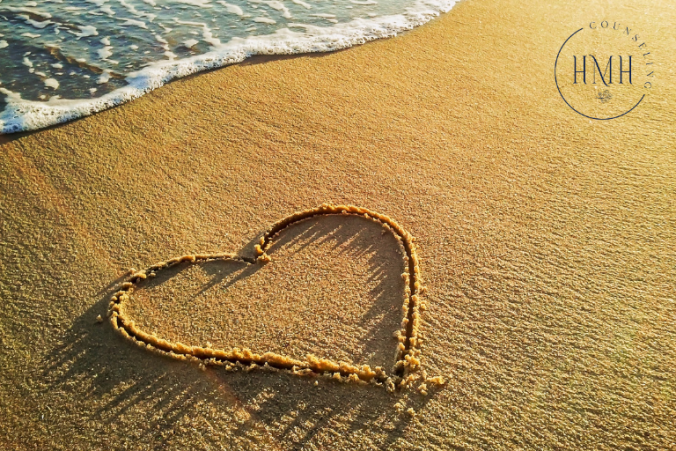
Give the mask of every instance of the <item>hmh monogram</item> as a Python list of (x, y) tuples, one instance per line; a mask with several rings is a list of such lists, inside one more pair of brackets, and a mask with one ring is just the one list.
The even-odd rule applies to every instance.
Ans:
[[(642, 38), (628, 26), (623, 26), (618, 22), (603, 21), (589, 23), (589, 32), (585, 32), (585, 28), (579, 28), (566, 39), (559, 50), (554, 65), (554, 80), (560, 96), (573, 111), (589, 119), (604, 120), (616, 119), (634, 110), (642, 102), (653, 85), (655, 72), (652, 52)], [(566, 99), (565, 93), (562, 89), (560, 73), (557, 78), (557, 68), (567, 72), (570, 68), (568, 61), (572, 62), (572, 78), (565, 77), (567, 82), (572, 79), (573, 90), (581, 94), (583, 89), (585, 95)], [(573, 51), (563, 58), (560, 58), (567, 43), (576, 36), (586, 36), (587, 41), (579, 41), (585, 37), (578, 38), (579, 45), (587, 45), (594, 44), (594, 50)], [(582, 112), (589, 107), (592, 97), (607, 106), (606, 112), (586, 114)], [(616, 85), (620, 85), (632, 96), (615, 96)], [(595, 86), (590, 93), (581, 86), (590, 84)], [(645, 89), (639, 90), (633, 88), (641, 85)], [(570, 104), (573, 98), (577, 104)], [(566, 64), (560, 64), (565, 58)], [(594, 102), (595, 107), (600, 104)]]
[[(582, 83), (587, 84), (587, 56), (590, 56), (592, 79), (592, 85), (597, 83), (596, 73), (598, 72), (602, 83), (606, 86), (613, 83), (613, 56), (610, 57), (603, 72), (595, 55), (582, 55), (582, 70), (578, 69), (578, 60), (577, 56), (573, 56), (574, 60), (574, 84), (578, 84), (578, 74), (582, 74)], [(629, 54), (627, 68), (624, 70), (624, 64), (623, 57), (619, 55), (619, 84), (624, 84), (624, 74), (628, 75), (628, 83), (632, 85), (632, 56)]]

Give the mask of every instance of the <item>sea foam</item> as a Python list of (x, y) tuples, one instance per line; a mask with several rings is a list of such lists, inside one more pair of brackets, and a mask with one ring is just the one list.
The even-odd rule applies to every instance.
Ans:
[[(341, 6), (332, 5), (333, 10), (300, 0), (288, 2), (260, 0), (246, 2), (198, 0), (173, 0), (165, 7), (163, 2), (122, 0), (90, 0), (76, 4), (86, 8), (70, 11), (57, 4), (58, 10), (48, 12), (32, 6), (14, 7), (0, 2), (0, 16), (8, 19), (0, 31), (10, 31), (0, 43), (0, 64), (17, 58), (18, 64), (9, 65), (11, 69), (0, 75), (0, 91), (4, 96), (4, 108), (0, 115), (0, 134), (38, 129), (86, 116), (134, 99), (175, 79), (206, 70), (241, 62), (254, 55), (276, 55), (334, 51), (381, 38), (387, 38), (425, 23), (452, 8), (457, 0), (417, 0), (413, 3), (382, 6), (384, 0), (345, 0)], [(10, 39), (11, 32), (23, 31), (22, 25), (41, 32), (41, 44), (47, 51), (40, 52), (6, 53), (15, 47), (25, 49), (27, 44)], [(118, 25), (146, 28), (137, 36), (121, 36), (112, 32), (108, 22)], [(21, 82), (27, 68), (31, 70), (31, 76), (43, 75), (41, 84)], [(133, 49), (120, 51), (120, 61), (107, 59), (116, 48)], [(357, 13), (349, 6), (367, 8)], [(262, 35), (245, 30), (263, 29)], [(99, 11), (107, 12), (100, 15), (86, 14)], [(155, 19), (166, 13), (167, 20)], [(26, 21), (25, 13), (30, 13), (30, 22)], [(223, 30), (234, 30), (230, 36)]]

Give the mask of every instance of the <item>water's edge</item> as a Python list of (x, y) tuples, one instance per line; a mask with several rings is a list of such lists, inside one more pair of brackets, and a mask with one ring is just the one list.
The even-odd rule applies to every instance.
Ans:
[(240, 63), (253, 56), (262, 55), (288, 55), (336, 51), (378, 39), (390, 37), (428, 22), (442, 13), (447, 12), (455, 5), (456, 0), (418, 0), (402, 14), (378, 17), (371, 19), (358, 19), (328, 27), (308, 27), (308, 34), (297, 33), (285, 28), (270, 35), (234, 38), (227, 43), (219, 45), (209, 52), (183, 59), (158, 62), (128, 75), (126, 79), (127, 85), (97, 98), (73, 100), (59, 98), (41, 102), (22, 99), (20, 94), (0, 86), (0, 93), (5, 95), (6, 108), (0, 113), (0, 135), (35, 130), (66, 122), (90, 115), (135, 99), (173, 80), (203, 71)]

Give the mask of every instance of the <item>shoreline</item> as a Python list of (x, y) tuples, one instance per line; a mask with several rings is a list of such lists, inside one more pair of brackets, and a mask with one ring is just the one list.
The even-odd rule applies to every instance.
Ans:
[[(98, 97), (87, 99), (73, 99), (54, 97), (45, 102), (22, 99), (22, 92), (14, 92), (0, 86), (0, 92), (6, 95), (5, 109), (0, 114), (0, 127), (9, 132), (36, 130), (90, 115), (141, 97), (173, 80), (212, 69), (225, 67), (242, 62), (252, 56), (272, 54), (288, 54), (340, 50), (384, 38), (390, 38), (428, 22), (453, 8), (457, 0), (416, 0), (402, 12), (366, 18), (357, 18), (328, 27), (302, 25), (306, 33), (298, 34), (288, 27), (279, 29), (268, 35), (255, 35), (244, 38), (234, 38), (225, 43), (216, 40), (208, 52), (176, 60), (172, 58), (156, 61), (125, 75), (126, 85)], [(21, 112), (20, 117), (12, 116), (17, 110)]]
[[(287, 55), (256, 55), (249, 57), (241, 62), (225, 66), (211, 68), (182, 77), (171, 80), (157, 89), (161, 89), (180, 80), (186, 80), (216, 71), (224, 69), (228, 67), (242, 65), (242, 66), (264, 64), (269, 62), (280, 61), (303, 57), (310, 58), (321, 57), (325, 55), (346, 51), (353, 47), (343, 49), (328, 51), (312, 52)], [(18, 139), (48, 130), (57, 129), (62, 126), (99, 114), (108, 110), (120, 107), (138, 99), (134, 99), (130, 101), (118, 104), (109, 108), (66, 122), (51, 125), (40, 129), (0, 134), (0, 145), (6, 144)], [(402, 35), (411, 30), (407, 30), (398, 34), (395, 38)], [(360, 45), (366, 45), (375, 41), (370, 41)], [(391, 38), (379, 38), (382, 39), (393, 39)]]

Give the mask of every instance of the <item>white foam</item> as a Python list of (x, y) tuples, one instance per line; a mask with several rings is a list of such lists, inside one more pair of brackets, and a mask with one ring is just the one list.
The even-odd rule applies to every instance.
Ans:
[(110, 39), (107, 37), (105, 37), (101, 39), (100, 42), (106, 46), (110, 46), (111, 44)]
[(292, 18), (292, 16), (290, 12), (282, 2), (278, 1), (267, 1), (263, 3), (265, 3), (269, 6), (274, 9), (282, 12), (283, 17), (288, 19)]
[[(170, 48), (168, 44), (168, 41), (158, 34), (153, 35), (160, 44), (161, 44), (164, 51), (163, 53), (169, 60), (173, 60), (177, 57), (174, 53), (170, 51)], [(148, 54), (148, 51), (145, 51), (144, 54)]]
[(292, 0), (292, 2), (301, 6), (302, 6), (307, 9), (312, 9), (312, 6), (305, 2), (301, 0)]
[(197, 44), (199, 43), (199, 41), (194, 39), (191, 39), (184, 41), (183, 44), (185, 47), (189, 49), (193, 47)]
[(56, 69), (62, 69), (64, 67), (63, 64), (59, 63), (58, 63), (51, 64), (52, 67)]
[[(188, 21), (182, 21), (176, 18), (174, 20), (177, 24), (195, 26), (202, 28), (202, 32), (203, 40), (208, 43), (212, 46), (216, 47), (221, 45), (221, 41), (213, 36), (210, 28), (204, 23)], [(192, 32), (191, 33), (196, 35), (200, 33)], [(189, 48), (193, 47), (185, 45)]]
[(75, 35), (79, 37), (79, 38), (93, 36), (99, 35), (97, 30), (94, 26), (88, 25), (84, 25), (86, 26), (77, 26), (77, 27), (80, 31), (81, 32), (76, 32), (69, 30), (70, 33)]
[(8, 6), (0, 7), (0, 9), (5, 10), (12, 12), (25, 12), (40, 16), (46, 19), (51, 19), (52, 15), (34, 8), (34, 7), (38, 5), (34, 2), (26, 2), (24, 7), (12, 7)]
[(21, 36), (27, 37), (33, 39), (40, 37), (40, 36), (41, 35), (37, 34), (26, 32), (27, 33), (22, 33)]
[(221, 1), (216, 2), (226, 7), (226, 11), (229, 13), (239, 15), (237, 16), (242, 16), (244, 13), (241, 7), (232, 4), (226, 3), (227, 2), (221, 0)]
[(137, 17), (140, 18), (147, 18), (151, 23), (155, 19), (156, 15), (151, 13), (147, 13), (137, 10), (134, 5), (129, 4), (124, 0), (118, 0), (120, 4), (124, 7), (131, 13)]
[(210, 0), (175, 0), (176, 2), (205, 8), (211, 8), (213, 5), (210, 4)]
[(145, 29), (147, 29), (147, 25), (143, 22), (138, 20), (132, 19), (126, 19), (121, 25), (125, 26), (128, 25), (136, 26)]
[(9, 45), (6, 40), (0, 40), (0, 49), (2, 49), (8, 47)]
[(54, 22), (47, 20), (40, 22), (31, 19), (26, 15), (20, 14), (16, 16), (21, 18), (27, 23), (35, 28), (40, 29), (42, 29)]
[(98, 84), (103, 84), (108, 83), (108, 82), (110, 79), (110, 71), (106, 70), (104, 70), (102, 74), (99, 77), (97, 81)]
[(315, 17), (322, 18), (332, 23), (338, 23), (337, 19), (336, 19), (334, 14), (323, 13), (320, 13), (316, 14), (311, 14), (308, 16), (313, 16)]
[[(96, 98), (71, 100), (52, 97), (46, 102), (25, 100), (18, 94), (0, 86), (0, 92), (6, 96), (7, 107), (0, 114), (0, 132), (9, 133), (37, 129), (89, 115), (134, 99), (175, 79), (208, 69), (240, 62), (251, 56), (259, 54), (290, 54), (333, 51), (364, 43), (376, 39), (390, 37), (424, 23), (453, 7), (455, 0), (416, 0), (413, 5), (405, 9), (405, 13), (366, 19), (358, 19), (328, 27), (299, 24), (287, 25), (302, 27), (305, 32), (295, 32), (285, 27), (269, 35), (232, 38), (229, 42), (213, 47), (209, 52), (182, 59), (158, 61), (126, 76), (127, 85)], [(302, 0), (291, 0), (295, 3)]]
[(258, 18), (254, 18), (253, 21), (259, 23), (272, 24), (276, 24), (276, 21), (272, 19), (264, 17), (256, 17)]
[(52, 78), (48, 78), (44, 80), (45, 87), (46, 86), (52, 88), (55, 90), (58, 89), (59, 85), (59, 83), (56, 79)]
[(27, 67), (31, 68), (33, 67), (33, 63), (29, 60), (27, 56), (24, 56), (23, 61), (23, 65), (27, 66)]
[(289, 19), (293, 18), (290, 12), (282, 2), (275, 0), (248, 0), (252, 3), (260, 3), (265, 4), (272, 8), (281, 12), (283, 17)]
[(97, 52), (100, 59), (105, 60), (113, 54), (112, 50), (111, 52), (112, 47), (110, 46), (106, 46), (103, 48), (98, 50)]

